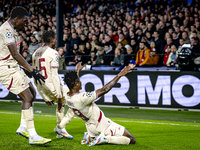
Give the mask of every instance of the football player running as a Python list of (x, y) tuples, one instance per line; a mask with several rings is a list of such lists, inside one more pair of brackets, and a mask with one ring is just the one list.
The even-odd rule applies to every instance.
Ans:
[(103, 95), (111, 90), (113, 86), (117, 83), (120, 78), (130, 72), (130, 69), (132, 69), (136, 66), (134, 65), (127, 66), (117, 75), (108, 83), (102, 87), (102, 88), (95, 91), (89, 92), (84, 92), (82, 93), (78, 92), (82, 89), (81, 86), (81, 82), (79, 78), (77, 73), (82, 69), (80, 63), (77, 67), (77, 72), (73, 71), (67, 72), (64, 77), (64, 81), (67, 85), (69, 89), (69, 91), (66, 96), (67, 105), (69, 106), (69, 111), (59, 125), (55, 129), (58, 134), (60, 134), (62, 128), (66, 126), (65, 125), (69, 123), (69, 122), (75, 115), (81, 118), (85, 123), (87, 131), (84, 135), (83, 140), (82, 138), (81, 144), (88, 144), (89, 142), (89, 146), (93, 146), (97, 144), (105, 143), (116, 144), (135, 144), (136, 141), (134, 136), (124, 127), (114, 122), (108, 118), (104, 116), (104, 114), (94, 102), (96, 99)]

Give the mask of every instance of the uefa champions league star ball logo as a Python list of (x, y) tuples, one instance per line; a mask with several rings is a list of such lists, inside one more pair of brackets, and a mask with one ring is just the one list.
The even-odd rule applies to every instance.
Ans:
[(86, 95), (88, 97), (92, 97), (94, 94), (91, 92), (87, 92)]
[(6, 35), (7, 38), (12, 38), (12, 33), (11, 32), (7, 32)]

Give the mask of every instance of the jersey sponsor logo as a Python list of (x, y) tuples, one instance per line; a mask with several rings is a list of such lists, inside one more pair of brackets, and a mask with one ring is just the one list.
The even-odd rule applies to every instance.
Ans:
[(6, 35), (7, 38), (12, 38), (12, 33), (11, 32), (7, 32)]
[(93, 92), (87, 92), (86, 95), (87, 97), (91, 97), (95, 95), (94, 94)]
[(23, 81), (20, 85), (21, 87), (25, 87), (25, 83)]

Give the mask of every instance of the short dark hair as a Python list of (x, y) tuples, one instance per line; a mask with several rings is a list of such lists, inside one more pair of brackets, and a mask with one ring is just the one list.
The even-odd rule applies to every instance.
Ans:
[(142, 43), (145, 45), (145, 42), (139, 42)]
[(74, 86), (78, 78), (79, 78), (76, 71), (70, 71), (66, 72), (66, 73), (64, 77), (64, 81), (67, 85), (70, 90), (73, 89)]
[(156, 32), (158, 35), (159, 33), (159, 31), (153, 31)]
[(17, 18), (15, 17), (21, 18), (25, 16), (28, 16), (28, 12), (24, 7), (20, 6), (17, 6), (11, 10), (10, 18), (12, 19)]
[(196, 33), (197, 35), (197, 31), (193, 31), (192, 33)]
[(44, 31), (42, 35), (42, 39), (44, 43), (50, 43), (51, 39), (54, 39), (55, 37), (55, 32), (52, 30), (48, 31)]
[(107, 47), (111, 46), (107, 43), (105, 43), (104, 46), (109, 46)]

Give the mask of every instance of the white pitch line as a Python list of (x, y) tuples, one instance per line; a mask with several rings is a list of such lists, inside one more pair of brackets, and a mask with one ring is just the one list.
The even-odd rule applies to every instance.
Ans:
[(200, 125), (197, 125), (185, 124), (171, 123), (165, 123), (159, 122), (155, 122), (141, 121), (135, 121), (121, 120), (112, 120), (115, 121), (124, 122), (128, 122), (141, 123), (154, 124), (168, 125), (182, 126), (189, 126), (200, 127)]
[[(168, 125), (179, 126), (187, 126), (196, 127), (200, 127), (200, 125), (185, 124), (172, 123), (168, 123), (156, 122), (142, 121), (135, 121), (121, 120), (112, 119), (113, 121), (122, 122), (128, 122), (137, 123), (152, 124)], [(0, 112), (0, 114), (10, 114), (21, 115), (21, 113), (17, 113), (7, 112)], [(33, 115), (40, 116), (55, 117), (57, 116), (54, 115), (45, 115), (39, 114), (35, 114)], [(81, 119), (79, 117), (75, 117), (77, 119)]]

